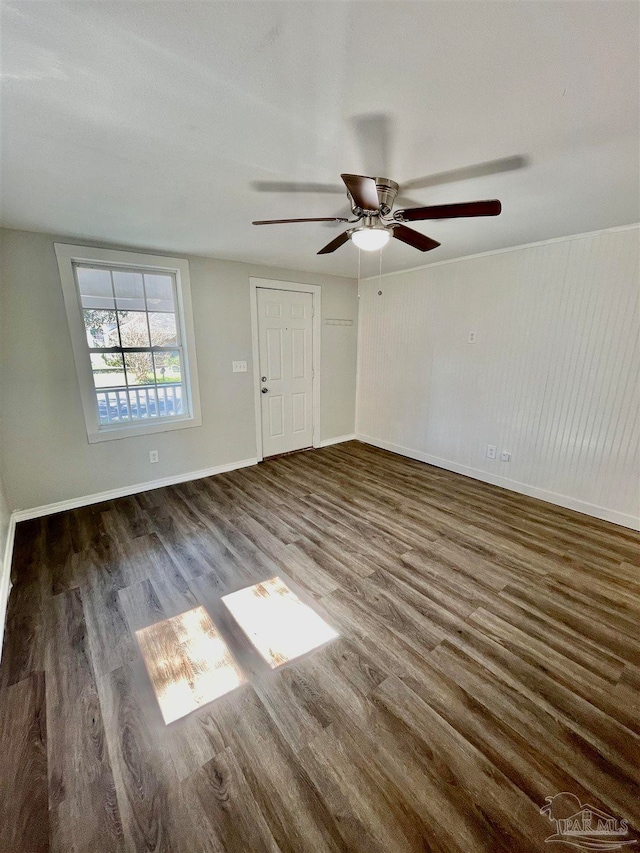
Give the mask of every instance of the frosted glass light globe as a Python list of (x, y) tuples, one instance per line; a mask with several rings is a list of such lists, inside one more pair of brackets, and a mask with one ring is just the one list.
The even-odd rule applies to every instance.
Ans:
[(367, 251), (374, 251), (380, 249), (386, 245), (390, 238), (389, 231), (383, 228), (375, 227), (365, 227), (352, 232), (351, 238), (358, 248)]

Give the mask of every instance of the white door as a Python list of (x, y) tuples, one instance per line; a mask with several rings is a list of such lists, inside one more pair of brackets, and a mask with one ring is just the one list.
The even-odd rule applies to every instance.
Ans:
[(262, 440), (264, 457), (310, 447), (313, 443), (313, 369), (312, 360), (313, 296), (309, 293), (257, 288)]

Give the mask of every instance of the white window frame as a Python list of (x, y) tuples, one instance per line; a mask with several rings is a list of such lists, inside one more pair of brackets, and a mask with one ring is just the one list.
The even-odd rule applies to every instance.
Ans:
[[(85, 246), (54, 243), (77, 373), (89, 444), (94, 443), (200, 426), (202, 423), (188, 261), (184, 259)], [(149, 421), (112, 424), (100, 424), (88, 344), (74, 268), (78, 264), (100, 265), (170, 273), (175, 277), (178, 319), (184, 356), (183, 375), (184, 393), (186, 394), (188, 415), (153, 422)]]

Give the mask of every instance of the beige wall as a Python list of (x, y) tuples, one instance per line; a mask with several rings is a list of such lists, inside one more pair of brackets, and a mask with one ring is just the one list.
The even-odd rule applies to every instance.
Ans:
[[(3, 403), (2, 376), (0, 372), (0, 655), (7, 603), (9, 591), (10, 577), (10, 565), (5, 560), (11, 513), (4, 486), (2, 472), (2, 449), (4, 445), (3, 426)], [(2, 336), (2, 328), (0, 324), (0, 356), (2, 355), (4, 343)], [(3, 295), (0, 287), (0, 316), (2, 315)], [(2, 360), (0, 357), (0, 365)]]
[[(4, 446), (4, 429), (3, 422), (4, 400), (2, 371), (0, 370), (0, 616), (2, 612), (2, 605), (3, 583), (6, 579), (2, 577), (3, 566), (10, 516), (10, 509), (3, 480), (3, 455), (2, 450)], [(3, 324), (0, 322), (0, 367), (2, 365), (6, 342), (3, 333)], [(4, 302), (4, 294), (2, 288), (2, 280), (0, 276), (0, 321), (2, 317)], [(2, 623), (0, 619), (0, 627)]]
[[(33, 232), (3, 230), (1, 282), (3, 293), (0, 337), (4, 339), (1, 368), (4, 427), (3, 470), (8, 499), (13, 509), (24, 509), (248, 459), (256, 456), (249, 286), (249, 276), (322, 285), (322, 316), (354, 319), (354, 326), (322, 326), (321, 440), (354, 433), (357, 291), (355, 280), (198, 257), (189, 258), (203, 422), (204, 426), (89, 445), (87, 438), (53, 242), (84, 243), (89, 242)], [(248, 360), (249, 373), (232, 374), (231, 360)], [(148, 459), (150, 449), (159, 449), (160, 462), (150, 466)], [(167, 246), (164, 254), (176, 254)]]
[(0, 589), (2, 585), (1, 575), (9, 525), (10, 512), (4, 488), (2, 477), (0, 475)]
[[(364, 440), (462, 473), (635, 528), (640, 517), (640, 458), (638, 312), (639, 229), (635, 228), (578, 237), (413, 270), (361, 282), (357, 432)], [(497, 447), (497, 459), (487, 458), (487, 445)], [(510, 461), (500, 461), (501, 451), (511, 452)], [(467, 343), (470, 331), (476, 331), (476, 344)]]
[(10, 566), (9, 561), (5, 561), (7, 541), (9, 529), (10, 514), (3, 487), (2, 479), (0, 476), (0, 658), (2, 653), (2, 641), (5, 623), (6, 609), (10, 587)]

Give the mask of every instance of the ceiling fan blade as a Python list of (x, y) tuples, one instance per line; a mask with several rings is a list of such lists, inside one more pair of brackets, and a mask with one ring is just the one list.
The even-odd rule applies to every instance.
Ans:
[(401, 210), (396, 213), (401, 216), (403, 221), (417, 221), (466, 217), (492, 216), (499, 215), (501, 211), (501, 202), (497, 200), (484, 200), (471, 202), (428, 206)]
[(335, 218), (332, 218), (330, 222), (325, 222), (322, 227), (331, 229), (333, 224), (336, 220), (343, 221), (351, 221), (339, 215), (338, 213)]
[(335, 184), (331, 184), (307, 182), (262, 181), (253, 181), (250, 185), (252, 189), (261, 192), (309, 193), (319, 193), (328, 194), (341, 193), (344, 191), (342, 186)]
[(406, 227), (402, 225), (394, 226), (393, 233), (393, 237), (423, 252), (437, 248), (441, 244), (433, 239), (414, 230)]
[(370, 177), (348, 174), (342, 174), (341, 177), (356, 205), (363, 210), (373, 211), (377, 211), (380, 205), (375, 180)]
[(402, 183), (402, 190), (421, 189), (453, 182), (461, 181), (519, 169), (528, 165), (529, 160), (526, 156), (516, 155), (510, 157), (489, 161), (412, 180)]
[(306, 222), (348, 222), (349, 220), (343, 217), (325, 217), (323, 218), (311, 218), (289, 219), (263, 220), (253, 221), (251, 225), (263, 225), (280, 224)]
[(321, 249), (317, 254), (323, 254), (332, 253), (346, 243), (349, 239), (349, 232), (345, 231)]

